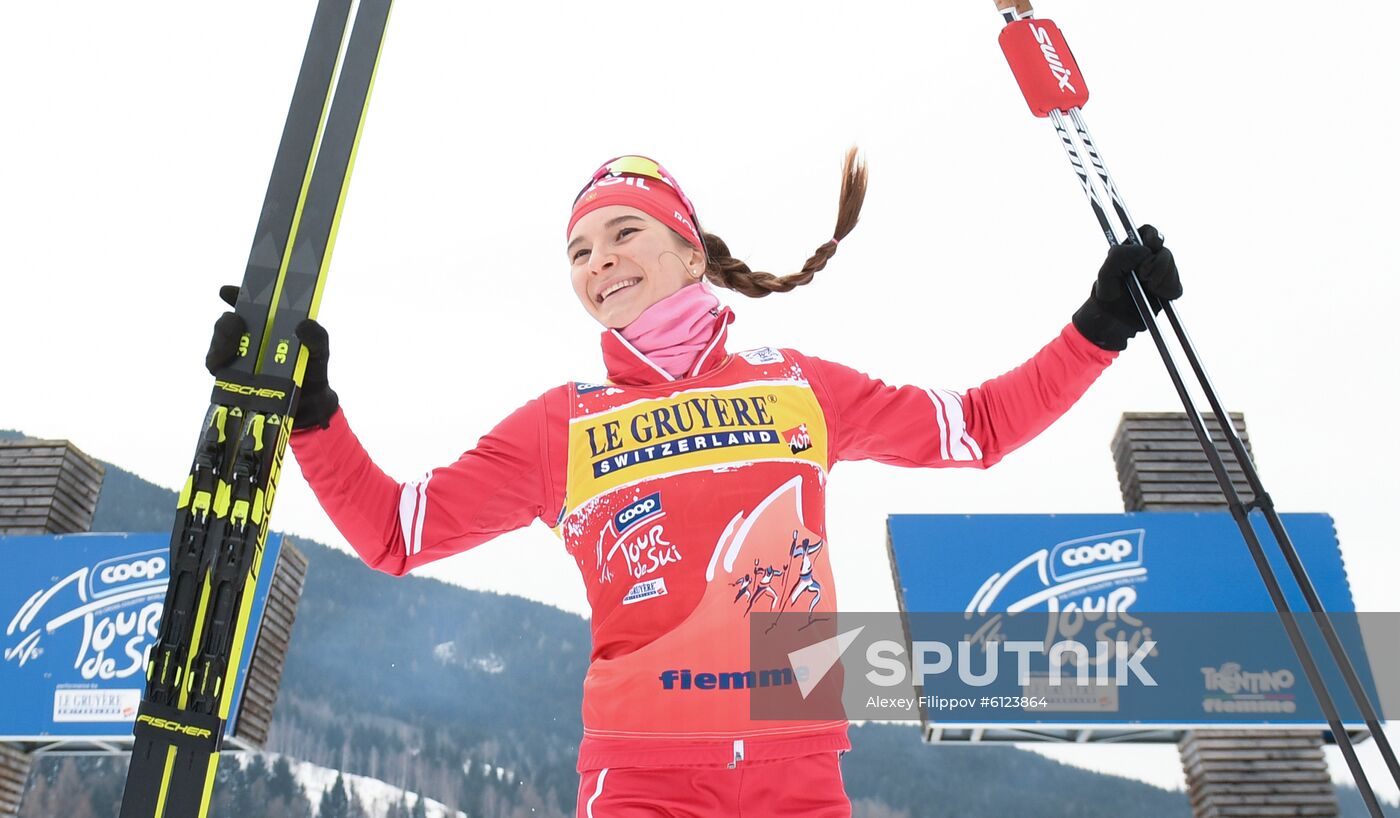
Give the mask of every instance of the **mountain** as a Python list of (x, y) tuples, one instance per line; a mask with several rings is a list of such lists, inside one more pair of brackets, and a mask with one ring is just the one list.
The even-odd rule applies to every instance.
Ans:
[[(475, 818), (572, 816), (578, 781), (574, 765), (580, 734), (581, 687), (591, 644), (587, 619), (515, 596), (468, 590), (420, 576), (397, 578), (368, 569), (356, 557), (309, 540), (293, 538), (310, 562), (267, 749), (306, 763), (377, 780), (427, 797)], [(1001, 746), (925, 746), (912, 726), (867, 724), (850, 729), (854, 750), (843, 759), (843, 778), (859, 817), (890, 818), (901, 816), (1123, 816), (1187, 818), (1191, 813), (1185, 796), (1128, 779), (1081, 770), (1017, 748)], [(176, 495), (110, 463), (92, 529), (112, 531), (169, 530)], [(71, 759), (40, 764), (30, 784), (48, 798), (61, 786), (87, 786), (93, 815), (115, 815), (124, 761)], [(219, 787), (239, 792), (255, 787), (241, 765), (221, 764)], [(1354, 791), (1342, 798), (1346, 815), (1366, 815)], [(302, 811), (317, 796), (287, 807), (286, 815), (313, 815)], [(257, 774), (274, 780), (270, 761)], [(22, 435), (0, 431), (0, 439)]]

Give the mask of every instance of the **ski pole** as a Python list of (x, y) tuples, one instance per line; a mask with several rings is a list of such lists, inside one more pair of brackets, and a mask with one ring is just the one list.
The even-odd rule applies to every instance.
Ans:
[[(1165, 363), (1196, 434), (1290, 638), (1371, 814), (1380, 818), (1381, 810), (1304, 640), (1291, 617), (1292, 613), (1249, 521), (1250, 510), (1261, 509), (1343, 675), (1396, 781), (1400, 785), (1400, 767), (1366, 694), (1252, 462), (1201, 363), (1173, 305), (1169, 301), (1162, 306), (1217, 417), (1256, 498), (1247, 504), (1240, 500), (1221, 458), (1184, 384), (1135, 273), (1129, 273), (1128, 290)], [(1094, 144), (1080, 109), (1088, 97), (1068, 49), (1052, 23), (1027, 28), (1036, 41), (1018, 52), (1007, 41), (1010, 24), (1033, 17), (1028, 0), (996, 0), (1009, 28), (1003, 30), (1003, 47), (1032, 110), (1051, 119), (1109, 244), (1118, 244), (1116, 235), (1062, 116), (1068, 113), (1122, 224), (1130, 243), (1141, 243), (1128, 210)], [(1032, 51), (1041, 61), (1023, 62), (1017, 58)], [(1070, 93), (1057, 99), (1046, 80), (1055, 83), (1055, 91)], [(1030, 72), (1032, 66), (1039, 69), (1039, 77)]]
[[(1325, 609), (1270, 496), (1265, 490), (1244, 444), (1205, 370), (1174, 305), (1167, 303), (1166, 314), (1191, 367), (1217, 418), (1223, 418), (1222, 431), (1238, 461), (1256, 499), (1253, 504), (1261, 510), (1332, 654), (1393, 778), (1400, 784), (1400, 763), (1381, 725), (1380, 720)], [(1132, 240), (1141, 243), (1131, 216), (1096, 148), (1081, 111), (1076, 107), (1070, 111), (1070, 117), (1104, 187), (1109, 194), (1120, 221), (1128, 231)]]

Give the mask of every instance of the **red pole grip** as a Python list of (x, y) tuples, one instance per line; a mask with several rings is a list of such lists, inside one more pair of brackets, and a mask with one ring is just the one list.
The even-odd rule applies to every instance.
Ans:
[(1083, 106), (1088, 100), (1089, 92), (1068, 45), (1058, 27), (1048, 18), (1020, 20), (1006, 25), (999, 36), (999, 42), (1030, 109), (1037, 117), (1046, 117), (1054, 110), (1065, 112), (1072, 108)]

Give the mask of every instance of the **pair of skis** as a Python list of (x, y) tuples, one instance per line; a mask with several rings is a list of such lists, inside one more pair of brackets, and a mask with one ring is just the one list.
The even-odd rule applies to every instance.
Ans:
[[(1348, 735), (1250, 520), (1251, 511), (1261, 511), (1352, 695), (1396, 783), (1400, 786), (1400, 765), (1372, 705), (1240, 437), (1208, 377), (1172, 302), (1161, 306), (1256, 499), (1243, 503), (1182, 377), (1135, 272), (1129, 276), (1128, 290), (1160, 353), (1190, 421), (1317, 698), (1371, 815), (1380, 818), (1384, 815)], [(1089, 92), (1063, 36), (1051, 21), (1035, 17), (1029, 0), (994, 0), (1006, 23), (998, 39), (1033, 114), (1051, 120), (1109, 245), (1120, 243), (1100, 194), (1089, 176), (1080, 146), (1086, 154), (1122, 228), (1126, 243), (1142, 243), (1134, 222), (1093, 141), (1081, 111)], [(1077, 145), (1066, 123), (1066, 115), (1078, 138)]]
[(293, 332), (300, 321), (316, 316), (380, 53), (392, 0), (360, 0), (347, 45), (352, 0), (319, 0), (235, 309), (248, 326), (234, 363), (218, 374), (191, 470), (179, 496), (171, 543), (170, 576), (159, 635), (148, 658), (146, 691), (136, 717), (134, 746), (120, 813), (121, 818), (202, 818), (207, 814), (222, 741), (245, 644), (245, 636), (283, 456), (293, 424), (307, 356)]

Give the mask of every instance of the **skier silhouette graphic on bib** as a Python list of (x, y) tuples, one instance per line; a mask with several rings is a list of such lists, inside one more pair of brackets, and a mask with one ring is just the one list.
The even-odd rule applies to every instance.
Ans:
[(785, 572), (771, 565), (764, 567), (761, 559), (755, 558), (753, 572), (745, 575), (729, 585), (741, 585), (741, 592), (736, 596), (735, 603), (746, 596), (749, 600), (744, 613), (745, 617), (751, 611), (760, 598), (766, 594), (770, 599), (770, 611), (774, 610), (781, 600), (777, 593), (772, 586), (772, 582), (775, 577), (783, 576)]
[[(752, 598), (752, 593), (750, 587), (753, 583), (756, 572), (753, 574), (745, 574), (738, 579), (728, 584), (731, 586), (736, 586), (740, 589), (733, 601), (737, 603), (740, 599), (749, 598), (751, 608)], [(757, 568), (758, 560), (754, 560)]]
[(770, 612), (781, 601), (772, 587), (772, 580), (778, 576), (783, 576), (785, 572), (770, 565), (766, 567), (760, 568), (760, 560), (755, 559), (755, 572), (758, 577), (758, 587), (750, 602), (750, 609), (766, 593), (770, 598)]
[(812, 614), (821, 599), (822, 586), (813, 575), (814, 562), (812, 558), (822, 547), (824, 541), (819, 539), (814, 543), (808, 538), (803, 538), (799, 545), (798, 540), (799, 532), (794, 529), (791, 550), (791, 556), (795, 559), (800, 556), (802, 560), (798, 581), (788, 601), (788, 605), (795, 604), (801, 595), (809, 592), (814, 595), (808, 608), (808, 625), (812, 620)]

